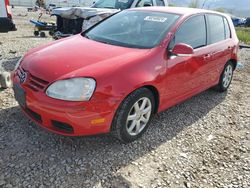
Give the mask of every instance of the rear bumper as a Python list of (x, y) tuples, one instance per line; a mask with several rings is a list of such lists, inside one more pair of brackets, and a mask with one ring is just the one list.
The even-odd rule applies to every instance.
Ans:
[(15, 31), (16, 29), (16, 27), (12, 20), (13, 19), (8, 18), (4, 18), (0, 17), (0, 32), (2, 32)]

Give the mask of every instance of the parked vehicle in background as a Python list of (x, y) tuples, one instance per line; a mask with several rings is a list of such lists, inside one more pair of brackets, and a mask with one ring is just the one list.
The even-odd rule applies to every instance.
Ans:
[(249, 16), (246, 20), (245, 25), (246, 27), (250, 27), (250, 18)]
[(54, 9), (57, 8), (56, 4), (48, 4), (50, 5), (46, 6), (46, 11), (50, 12)]
[(54, 38), (56, 39), (80, 33), (80, 32), (84, 31), (95, 24), (109, 16), (122, 10), (135, 7), (158, 6), (168, 6), (168, 0), (98, 0), (90, 7), (80, 7), (64, 8), (54, 9), (51, 14), (57, 16), (57, 30), (55, 33)]
[(149, 122), (153, 115), (187, 99), (209, 88), (213, 87), (220, 92), (226, 91), (230, 85), (237, 62), (237, 55), (239, 43), (231, 18), (226, 15), (212, 11), (175, 7), (149, 7), (147, 8), (131, 9), (120, 12), (99, 23), (83, 33), (36, 48), (30, 51), (19, 61), (19, 65), (13, 76), (14, 90), (16, 99), (25, 113), (34, 121), (50, 131), (60, 134), (71, 136), (90, 135), (110, 132), (124, 142), (130, 142), (139, 138), (148, 128)]
[(9, 2), (9, 0), (0, 0), (0, 32), (5, 32), (17, 30), (16, 29), (15, 25), (12, 20), (12, 15), (11, 8)]
[(235, 27), (244, 27), (246, 23), (246, 18), (242, 18), (232, 17), (232, 20)]

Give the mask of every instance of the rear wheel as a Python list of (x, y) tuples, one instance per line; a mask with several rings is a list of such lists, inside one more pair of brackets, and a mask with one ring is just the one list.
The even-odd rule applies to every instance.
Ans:
[(124, 100), (116, 113), (116, 114), (113, 121), (112, 126), (113, 135), (123, 142), (128, 143), (133, 141), (137, 139), (142, 136), (142, 135), (147, 129), (153, 113), (154, 112), (155, 104), (155, 100), (153, 95), (151, 91), (145, 88), (140, 88), (132, 93)]
[(222, 92), (226, 91), (229, 87), (231, 83), (233, 76), (234, 66), (232, 62), (228, 62), (225, 66), (223, 71), (220, 77), (220, 80), (218, 84), (215, 88), (217, 91)]
[(45, 32), (40, 32), (40, 37), (44, 38), (46, 36)]

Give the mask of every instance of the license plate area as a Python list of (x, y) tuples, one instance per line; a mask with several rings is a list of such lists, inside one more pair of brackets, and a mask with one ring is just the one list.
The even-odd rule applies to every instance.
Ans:
[(16, 84), (13, 85), (14, 95), (16, 100), (19, 104), (21, 106), (25, 108), (26, 106), (26, 94), (24, 90), (22, 89), (20, 85)]

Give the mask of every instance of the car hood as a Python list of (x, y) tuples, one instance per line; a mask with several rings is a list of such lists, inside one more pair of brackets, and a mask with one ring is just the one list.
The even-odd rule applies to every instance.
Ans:
[(81, 18), (86, 19), (97, 15), (101, 16), (105, 14), (109, 14), (110, 15), (115, 13), (121, 10), (115, 9), (99, 8), (81, 7), (68, 7), (66, 8), (61, 8), (53, 9), (52, 11), (52, 15), (55, 15), (60, 16), (64, 18), (70, 19), (74, 19)]
[(21, 64), (21, 67), (28, 72), (33, 75), (49, 82), (59, 79), (84, 76), (88, 77), (94, 77), (98, 74), (104, 74), (105, 70), (114, 70), (123, 64), (143, 58), (148, 54), (150, 50), (146, 49), (137, 49), (121, 47), (102, 43), (90, 40), (80, 35), (75, 35), (75, 36), (54, 42), (48, 45), (31, 50), (24, 58)]

